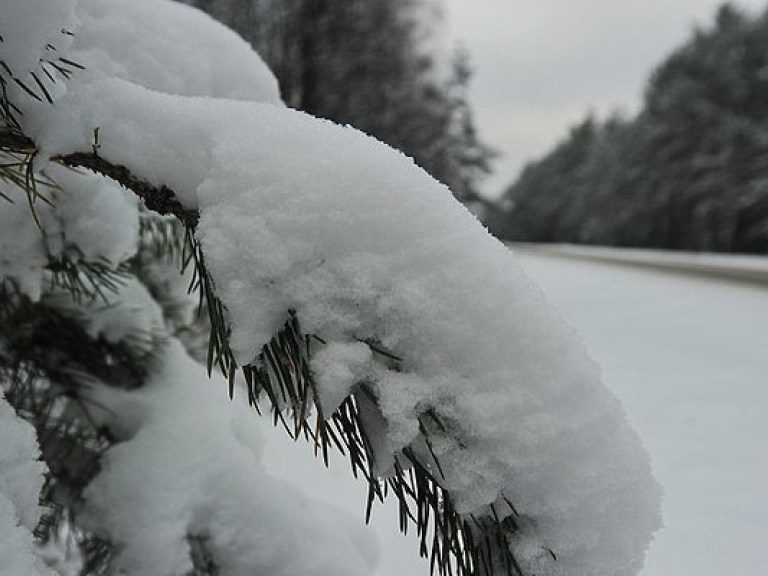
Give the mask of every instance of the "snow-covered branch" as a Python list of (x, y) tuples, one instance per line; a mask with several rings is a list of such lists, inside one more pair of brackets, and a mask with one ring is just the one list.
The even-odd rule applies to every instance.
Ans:
[[(197, 210), (185, 208), (176, 198), (176, 194), (166, 186), (155, 186), (136, 176), (126, 167), (118, 164), (114, 164), (99, 156), (94, 150), (89, 152), (71, 152), (67, 154), (51, 158), (51, 160), (73, 168), (84, 168), (106, 177), (110, 178), (125, 188), (135, 193), (144, 203), (147, 208), (161, 215), (173, 215), (191, 230), (195, 229), (199, 220), (199, 214)], [(38, 147), (32, 139), (25, 135), (16, 131), (0, 129), (0, 150), (11, 153), (28, 154), (34, 155), (38, 153)]]
[(176, 198), (176, 194), (166, 186), (154, 186), (133, 174), (127, 167), (109, 162), (101, 157), (95, 152), (75, 152), (53, 158), (53, 160), (74, 168), (85, 168), (112, 179), (124, 187), (130, 190), (143, 200), (145, 206), (152, 211), (162, 215), (173, 215), (192, 231), (196, 228), (199, 220), (199, 212), (194, 209), (185, 208)]
[[(264, 391), (279, 417), (292, 409), (296, 431), (347, 450), (354, 467), (370, 479), (372, 499), (384, 480), (401, 499), (401, 525), (413, 520), (438, 572), (610, 576), (637, 572), (658, 517), (658, 494), (646, 455), (615, 398), (600, 383), (598, 369), (503, 245), (494, 240), (452, 194), (402, 154), (361, 133), (280, 106), (274, 81), (257, 56), (195, 11), (164, 0), (80, 0), (76, 7), (80, 24), (68, 55), (87, 69), (62, 85), (53, 104), (25, 98), (21, 125), (41, 158), (95, 170), (130, 188), (155, 211), (177, 215), (195, 233), (194, 247), (215, 328), (211, 349), (235, 386), (234, 367), (241, 367), (251, 401)], [(101, 516), (126, 557), (140, 563), (145, 548), (159, 554), (155, 545), (107, 510)], [(204, 504), (174, 500), (172, 514), (186, 520), (166, 537), (200, 536), (200, 510), (231, 502), (214, 498)], [(94, 481), (102, 502), (114, 502), (108, 476)], [(216, 71), (235, 54), (243, 67), (222, 76)], [(150, 489), (168, 490), (162, 473)], [(30, 75), (38, 64), (9, 56), (8, 61), (26, 63)], [(162, 410), (145, 425), (162, 427)], [(177, 559), (165, 557), (162, 565), (172, 567)], [(168, 43), (167, 32), (183, 29)], [(152, 445), (137, 431), (136, 442)], [(35, 22), (17, 14), (32, 29)]]

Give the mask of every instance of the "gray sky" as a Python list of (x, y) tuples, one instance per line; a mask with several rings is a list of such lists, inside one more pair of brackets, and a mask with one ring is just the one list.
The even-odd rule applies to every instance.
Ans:
[[(514, 179), (523, 164), (544, 154), (566, 133), (569, 126), (579, 121), (591, 110), (602, 115), (614, 109), (632, 113), (638, 108), (645, 81), (652, 69), (676, 47), (685, 42), (696, 24), (710, 24), (720, 0), (443, 0), (451, 34), (469, 49), (475, 71), (471, 95), (480, 132), (484, 140), (504, 154), (496, 163), (497, 172), (485, 185), (486, 194), (495, 196)], [(738, 0), (735, 4), (755, 13), (767, 5), (766, 0)]]

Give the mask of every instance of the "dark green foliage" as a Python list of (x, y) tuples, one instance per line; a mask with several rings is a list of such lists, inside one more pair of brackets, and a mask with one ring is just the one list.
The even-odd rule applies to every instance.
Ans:
[[(83, 309), (111, 306), (121, 285), (138, 271), (148, 255), (173, 254), (174, 237), (161, 217), (144, 215), (139, 256), (115, 268), (106, 262), (86, 260), (77, 246), (68, 245), (62, 253), (50, 255), (46, 268), (47, 287), (39, 300), (33, 301), (9, 279), (0, 280), (0, 380), (6, 400), (35, 428), (43, 459), (49, 471), (41, 502), (48, 509), (35, 532), (40, 542), (57, 541), (64, 547), (76, 547), (83, 562), (83, 575), (96, 576), (108, 573), (113, 549), (109, 542), (81, 530), (76, 523), (83, 490), (99, 471), (101, 457), (116, 441), (108, 426), (101, 424), (96, 415), (105, 416), (104, 407), (91, 400), (91, 391), (102, 385), (134, 390), (144, 384), (156, 354), (166, 341), (165, 333), (130, 332), (117, 343), (89, 333)], [(44, 174), (35, 170), (36, 147), (24, 134), (18, 120), (19, 112), (3, 89), (0, 108), (3, 112), (0, 128), (0, 185), (6, 184), (5, 201), (28, 201), (30, 219), (37, 218), (36, 207), (41, 201), (54, 211), (58, 186)], [(75, 63), (62, 60), (56, 66), (77, 67)], [(41, 239), (46, 240), (46, 232), (39, 221)], [(21, 97), (35, 97), (25, 89)], [(10, 73), (3, 67), (8, 74), (1, 83), (4, 88)]]
[[(78, 529), (75, 511), (80, 507), (82, 491), (100, 470), (100, 458), (116, 441), (108, 425), (102, 424), (106, 409), (91, 398), (91, 392), (98, 387), (105, 386), (133, 389), (142, 386), (149, 374), (155, 355), (165, 342), (165, 334), (132, 331), (117, 343), (89, 333), (79, 306), (96, 307), (112, 305), (115, 293), (127, 274), (117, 274), (102, 265), (85, 262), (68, 262), (62, 273), (60, 260), (51, 261), (51, 287), (39, 301), (33, 301), (8, 280), (0, 284), (0, 379), (5, 397), (18, 414), (35, 426), (42, 457), (50, 473), (40, 501), (50, 509), (35, 532), (42, 542), (57, 538), (63, 523), (70, 534), (70, 545), (79, 546), (84, 563), (84, 575), (107, 574), (112, 548), (109, 543)], [(59, 278), (78, 278), (77, 269), (84, 272), (77, 282), (55, 280)]]
[(64, 310), (53, 301), (33, 302), (7, 281), (0, 288), (0, 377), (7, 400), (17, 412), (35, 427), (42, 457), (50, 472), (40, 501), (50, 510), (42, 519), (36, 533), (42, 543), (57, 538), (62, 522), (72, 531), (73, 545), (79, 546), (84, 562), (84, 575), (106, 574), (112, 550), (108, 543), (78, 529), (74, 512), (79, 506), (82, 492), (99, 470), (101, 457), (115, 441), (108, 427), (99, 424), (92, 414), (103, 413), (103, 407), (91, 400), (89, 394), (92, 388), (105, 385), (133, 388), (141, 385), (146, 376), (147, 356), (151, 354), (151, 335), (134, 335), (117, 344), (91, 337), (86, 331), (76, 313)]
[(647, 86), (642, 111), (632, 120), (613, 118), (601, 123), (590, 118), (573, 130), (569, 138), (539, 162), (531, 163), (505, 194), (512, 209), (492, 226), (498, 235), (519, 240), (568, 242), (694, 250), (766, 253), (768, 249), (768, 107), (768, 14), (752, 18), (727, 5), (720, 8), (713, 28), (697, 31), (692, 39), (657, 68)]
[(207, 545), (208, 537), (201, 535), (188, 535), (187, 539), (190, 549), (190, 553), (193, 566), (192, 571), (186, 576), (218, 576), (219, 571), (215, 561), (209, 550)]

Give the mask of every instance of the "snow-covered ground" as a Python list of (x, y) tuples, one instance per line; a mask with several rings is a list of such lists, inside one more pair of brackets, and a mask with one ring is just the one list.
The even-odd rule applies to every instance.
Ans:
[[(664, 526), (651, 547), (643, 576), (720, 576), (724, 574), (768, 575), (768, 352), (768, 290), (749, 284), (545, 255), (520, 254), (524, 267), (561, 311), (564, 317), (581, 333), (593, 357), (602, 365), (605, 383), (621, 398), (632, 425), (638, 430), (652, 457), (655, 474), (664, 487)], [(310, 495), (334, 503), (362, 521), (364, 505), (363, 483), (353, 483), (343, 463), (327, 471), (300, 450), (293, 449), (278, 429), (266, 453), (272, 473), (305, 485)], [(381, 561), (375, 576), (420, 576), (428, 574), (428, 563), (418, 559), (415, 537), (398, 535), (395, 509), (389, 507), (374, 515), (372, 528), (380, 543)]]
[(664, 269), (679, 273), (687, 273), (695, 275), (729, 279), (768, 285), (768, 258), (754, 255), (739, 255), (716, 253), (693, 253), (651, 249), (616, 249), (608, 247), (565, 244), (539, 244), (517, 243), (509, 246), (520, 254), (563, 256), (571, 258), (628, 265), (658, 270)]
[(593, 357), (602, 365), (605, 383), (620, 397), (633, 426), (637, 429), (651, 454), (654, 470), (665, 491), (663, 508), (665, 527), (657, 535), (648, 555), (644, 576), (712, 576), (726, 574), (768, 575), (768, 314), (768, 291), (753, 285), (554, 257), (521, 255), (523, 266), (583, 337)]

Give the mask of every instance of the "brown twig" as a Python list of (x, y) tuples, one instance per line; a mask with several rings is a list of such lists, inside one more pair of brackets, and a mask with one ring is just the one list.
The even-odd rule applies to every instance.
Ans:
[(111, 163), (94, 152), (78, 152), (55, 157), (52, 159), (68, 166), (84, 168), (108, 177), (124, 187), (132, 191), (143, 200), (147, 208), (159, 214), (175, 216), (190, 229), (196, 229), (199, 219), (199, 212), (194, 209), (185, 208), (177, 198), (173, 190), (164, 185), (155, 186), (137, 177), (125, 166)]
[[(73, 168), (84, 168), (108, 177), (124, 187), (130, 190), (143, 200), (148, 209), (163, 215), (174, 215), (191, 230), (196, 229), (199, 219), (199, 212), (194, 209), (189, 209), (183, 206), (172, 189), (164, 185), (156, 186), (134, 175), (128, 168), (123, 165), (113, 163), (100, 156), (95, 150), (91, 152), (76, 152), (53, 157), (52, 160)], [(38, 149), (34, 141), (25, 135), (13, 130), (0, 129), (0, 150), (13, 153), (34, 154)]]

